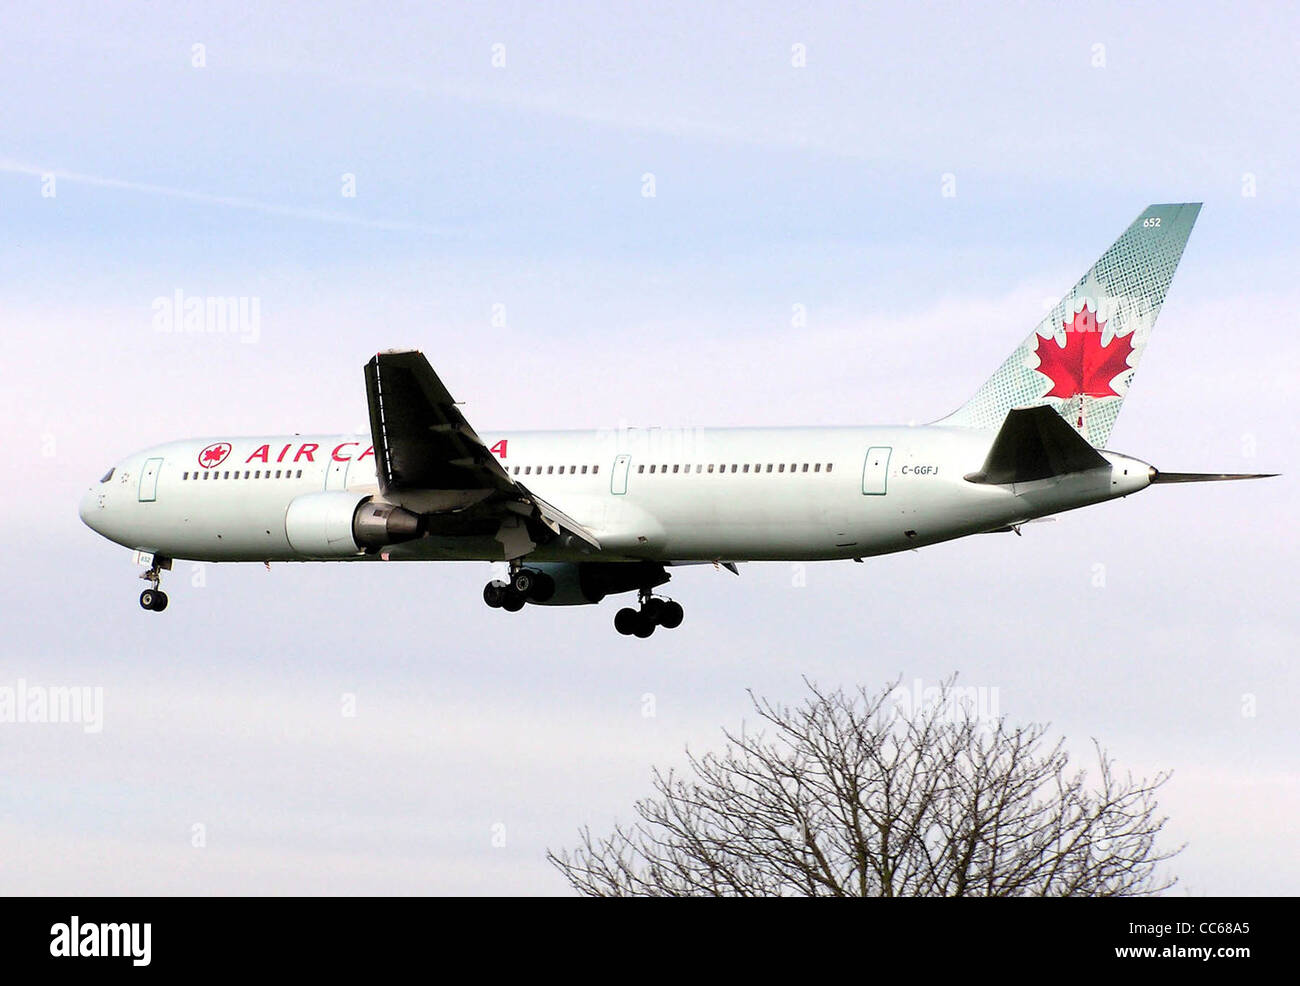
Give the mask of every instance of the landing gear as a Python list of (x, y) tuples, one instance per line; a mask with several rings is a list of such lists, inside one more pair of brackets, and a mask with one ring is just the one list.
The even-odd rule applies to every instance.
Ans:
[(510, 612), (516, 612), (524, 607), (525, 597), (514, 589), (512, 584), (494, 580), (484, 587), (483, 596), (485, 603), (492, 608), (500, 608)]
[(549, 575), (539, 571), (521, 568), (513, 573), (510, 585), (514, 592), (527, 601), (543, 603), (551, 599), (555, 591), (555, 582)]
[(140, 593), (140, 604), (143, 609), (158, 612), (160, 612), (166, 608), (168, 603), (168, 598), (166, 594), (160, 590), (150, 589), (146, 589)]
[(669, 600), (665, 604), (658, 618), (659, 624), (666, 629), (675, 629), (680, 626), (684, 618), (684, 611), (682, 606), (675, 601)]
[(684, 611), (680, 604), (672, 600), (651, 596), (648, 591), (642, 591), (640, 609), (622, 608), (617, 612), (614, 621), (615, 628), (622, 635), (633, 635), (642, 639), (650, 637), (658, 625), (668, 629), (674, 629), (681, 625), (684, 617)]
[(509, 584), (495, 580), (488, 583), (483, 590), (484, 602), (491, 608), (501, 608), (510, 590)]
[(171, 559), (160, 556), (155, 556), (149, 569), (140, 575), (141, 579), (150, 583), (150, 588), (141, 592), (139, 599), (142, 608), (149, 611), (160, 612), (168, 606), (168, 597), (160, 588), (162, 569), (171, 570)]
[(540, 571), (517, 567), (512, 570), (509, 582), (495, 580), (484, 586), (483, 595), (485, 603), (492, 608), (502, 608), (509, 612), (518, 612), (526, 602), (544, 603), (553, 597), (555, 590), (555, 582), (550, 576)]

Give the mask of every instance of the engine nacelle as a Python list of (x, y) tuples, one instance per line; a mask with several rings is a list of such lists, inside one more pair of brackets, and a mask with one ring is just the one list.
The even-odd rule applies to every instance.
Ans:
[(529, 600), (535, 605), (583, 605), (600, 603), (606, 595), (635, 590), (644, 586), (653, 587), (668, 581), (670, 577), (659, 564), (647, 562), (525, 563), (525, 567), (543, 574), (554, 582), (554, 592), (543, 600)]
[(399, 506), (376, 500), (371, 496), (339, 491), (330, 491), (300, 495), (290, 502), (285, 519), (286, 536), (293, 549), (303, 555), (320, 558), (351, 557), (363, 551), (414, 539), (421, 535), (419, 516)]

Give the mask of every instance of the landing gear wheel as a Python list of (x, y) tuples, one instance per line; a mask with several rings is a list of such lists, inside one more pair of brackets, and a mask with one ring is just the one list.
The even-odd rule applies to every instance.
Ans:
[(536, 579), (534, 573), (526, 569), (522, 569), (514, 573), (511, 582), (511, 588), (523, 598), (528, 598), (534, 587)]
[(638, 611), (630, 608), (622, 608), (616, 614), (614, 621), (615, 630), (623, 635), (633, 635), (640, 618)]
[(146, 589), (140, 593), (140, 604), (143, 609), (158, 612), (160, 612), (166, 608), (168, 601), (166, 594), (160, 590), (152, 589)]
[(682, 606), (675, 601), (670, 600), (665, 602), (658, 616), (658, 623), (666, 629), (674, 629), (681, 625), (684, 618), (684, 611)]
[(654, 598), (649, 598), (644, 601), (641, 608), (641, 613), (644, 618), (649, 620), (653, 624), (658, 624), (662, 623), (662, 616), (667, 605), (666, 600)]
[(498, 581), (492, 581), (485, 585), (483, 592), (484, 601), (490, 608), (502, 608), (509, 590), (508, 584)]
[(545, 573), (536, 571), (531, 573), (533, 577), (533, 584), (527, 598), (533, 602), (544, 603), (548, 601), (554, 596), (556, 587), (554, 579)]
[(653, 633), (655, 629), (655, 623), (643, 613), (638, 613), (636, 619), (636, 624), (633, 630), (634, 635), (643, 639), (650, 637)]
[(525, 598), (517, 592), (512, 589), (507, 589), (500, 607), (509, 612), (517, 612), (523, 608), (525, 604)]

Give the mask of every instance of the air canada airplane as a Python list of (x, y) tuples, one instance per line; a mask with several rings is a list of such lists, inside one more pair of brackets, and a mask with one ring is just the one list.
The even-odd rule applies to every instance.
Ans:
[(741, 562), (854, 559), (908, 550), (979, 533), (1014, 532), (1030, 520), (1136, 493), (1153, 484), (1258, 478), (1245, 475), (1169, 473), (1105, 448), (1200, 208), (1196, 203), (1155, 205), (1146, 209), (966, 403), (947, 417), (926, 426), (485, 432), (481, 438), (423, 355), (416, 351), (381, 351), (364, 366), (371, 432), (193, 438), (152, 447), (119, 461), (83, 496), (79, 515), (95, 532), (137, 552), (147, 584), (139, 604), (156, 612), (167, 607), (160, 576), (178, 559), (220, 562), (466, 560), (508, 562), (509, 579), (488, 582), (482, 596), (488, 606), (516, 612), (526, 605), (596, 604), (608, 595), (636, 592), (638, 606), (619, 609), (613, 623), (620, 633), (642, 637), (683, 622), (682, 605), (657, 593), (677, 566), (710, 563), (737, 572)]

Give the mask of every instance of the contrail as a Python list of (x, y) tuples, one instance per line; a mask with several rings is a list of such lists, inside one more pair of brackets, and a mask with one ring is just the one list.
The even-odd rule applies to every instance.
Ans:
[(219, 195), (151, 183), (138, 182), (56, 169), (35, 167), (0, 156), (0, 172), (41, 177), (50, 175), (59, 180), (99, 187), (162, 196), (195, 202), (319, 222), (363, 227), (384, 230), (448, 233), (452, 230), (405, 221), (374, 220), (331, 211), (278, 205), (241, 197)]

